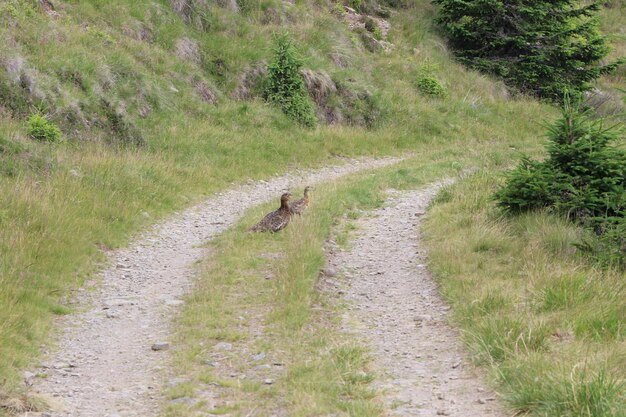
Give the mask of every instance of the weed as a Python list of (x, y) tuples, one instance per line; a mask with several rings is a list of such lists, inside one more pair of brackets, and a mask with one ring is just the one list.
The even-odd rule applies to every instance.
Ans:
[(26, 127), (28, 135), (35, 139), (50, 142), (57, 142), (61, 140), (62, 134), (60, 129), (55, 124), (51, 122), (43, 115), (39, 113), (35, 113), (28, 118)]

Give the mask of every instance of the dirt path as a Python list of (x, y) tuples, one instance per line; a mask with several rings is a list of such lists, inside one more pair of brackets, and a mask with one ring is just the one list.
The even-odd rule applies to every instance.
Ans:
[(355, 333), (371, 346), (378, 378), (375, 385), (382, 390), (385, 409), (392, 416), (503, 416), (495, 395), (487, 389), (468, 364), (460, 344), (458, 334), (448, 323), (448, 308), (439, 297), (437, 286), (425, 266), (425, 252), (417, 237), (422, 214), (440, 186), (432, 186), (421, 190), (403, 193), (393, 193), (387, 206), (358, 221), (359, 225), (358, 237), (349, 251), (340, 252), (330, 260), (331, 265), (346, 276), (349, 284), (345, 297), (351, 303), (343, 323), (347, 331)]
[(159, 371), (166, 362), (167, 351), (159, 349), (168, 341), (170, 319), (182, 303), (181, 298), (190, 288), (194, 271), (193, 265), (205, 255), (205, 250), (198, 246), (228, 228), (249, 208), (278, 197), (281, 191), (295, 185), (312, 184), (333, 179), (354, 172), (382, 167), (398, 162), (397, 158), (348, 160), (345, 165), (292, 174), (246, 185), (217, 195), (197, 206), (178, 214), (137, 238), (128, 248), (114, 252), (110, 258), (112, 265), (102, 272), (102, 279), (92, 282), (93, 291), (82, 290), (76, 301), (81, 312), (59, 320), (62, 332), (58, 348), (36, 373), (46, 378), (28, 378), (35, 391), (58, 398), (61, 409), (44, 415), (52, 417), (122, 417), (137, 416), (146, 417), (158, 415), (160, 405), (161, 379)]

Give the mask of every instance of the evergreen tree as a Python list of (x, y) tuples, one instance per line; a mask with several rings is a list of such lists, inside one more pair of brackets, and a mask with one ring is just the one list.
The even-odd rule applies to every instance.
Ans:
[(619, 61), (603, 66), (598, 63), (608, 52), (606, 38), (600, 34), (594, 16), (601, 6), (598, 2), (585, 5), (576, 0), (432, 0), (441, 7), (437, 20), (449, 38), (450, 43), (460, 60), (469, 66), (501, 77), (510, 85), (521, 91), (558, 102), (562, 100), (565, 94), (576, 96), (590, 89), (590, 83), (602, 75), (613, 70), (624, 61)]
[(306, 90), (302, 76), (299, 72), (302, 66), (302, 59), (298, 56), (291, 39), (285, 34), (278, 37), (273, 62), (268, 65), (268, 78), (265, 93), (266, 100), (280, 107), (286, 115), (305, 126), (313, 127), (317, 121), (311, 101)]

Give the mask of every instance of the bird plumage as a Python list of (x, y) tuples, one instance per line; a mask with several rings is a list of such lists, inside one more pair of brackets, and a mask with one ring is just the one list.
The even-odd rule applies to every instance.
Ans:
[(299, 215), (308, 207), (309, 203), (309, 192), (312, 188), (310, 186), (306, 186), (304, 190), (304, 196), (290, 205), (292, 212)]
[(288, 225), (290, 221), (292, 213), (288, 202), (291, 195), (290, 193), (284, 193), (281, 197), (281, 204), (280, 208), (268, 214), (258, 223), (250, 228), (249, 231), (258, 232), (270, 232), (274, 233), (280, 231)]

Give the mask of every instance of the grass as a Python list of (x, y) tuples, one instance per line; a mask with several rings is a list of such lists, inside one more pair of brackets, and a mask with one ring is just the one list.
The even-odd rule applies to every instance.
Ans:
[[(264, 1), (242, 15), (215, 6), (203, 25), (187, 24), (173, 12), (169, 0), (149, 3), (134, 1), (103, 2), (98, 0), (62, 2), (56, 18), (45, 13), (37, 1), (11, 0), (0, 4), (0, 41), (5, 47), (0, 62), (0, 395), (22, 391), (20, 372), (36, 358), (48, 337), (54, 315), (67, 314), (66, 297), (92, 274), (109, 251), (126, 244), (130, 236), (167, 215), (201, 200), (205, 196), (251, 178), (262, 178), (289, 170), (330, 163), (335, 156), (381, 155), (411, 152), (430, 157), (435, 163), (420, 159), (419, 168), (428, 171), (438, 162), (451, 168), (469, 166), (497, 169), (509, 166), (520, 150), (535, 156), (540, 149), (541, 121), (557, 112), (551, 107), (523, 97), (511, 98), (501, 83), (457, 65), (432, 27), (433, 7), (428, 1), (416, 1), (409, 10), (392, 15), (389, 39), (395, 46), (391, 53), (368, 54), (345, 25), (330, 13), (333, 6), (324, 2), (300, 2), (287, 8), (274, 1)], [(258, 99), (238, 103), (229, 98), (246, 66), (270, 59), (274, 32), (290, 29), (309, 69), (328, 72), (336, 81), (370, 91), (382, 114), (371, 129), (357, 126), (321, 126), (313, 130), (304, 130)], [(61, 143), (39, 143), (28, 138), (26, 120), (32, 113), (41, 113), (61, 127), (65, 140)], [(424, 98), (415, 86), (422, 67), (428, 67), (449, 91), (445, 98)], [(578, 327), (583, 334), (590, 328), (598, 341), (604, 337), (603, 320), (620, 313), (605, 306)], [(621, 8), (615, 8), (602, 19), (620, 49), (624, 44), (619, 36)], [(567, 288), (554, 288), (544, 308), (573, 302)], [(198, 43), (199, 56), (180, 58), (177, 41), (185, 37)], [(204, 103), (195, 87), (200, 80), (215, 92), (218, 104)], [(355, 351), (341, 359), (340, 369), (363, 368), (362, 357)], [(487, 256), (498, 249), (498, 241), (475, 242), (478, 253)], [(397, 181), (411, 183), (416, 176), (415, 166), (394, 173)], [(284, 23), (260, 24), (268, 8), (276, 9)], [(335, 66), (328, 54), (339, 53), (347, 63), (346, 69)], [(622, 72), (602, 81), (623, 86)], [(245, 386), (250, 392), (268, 387)], [(310, 319), (296, 315), (293, 320), (303, 322)], [(210, 325), (212, 318), (208, 313), (203, 317)], [(337, 381), (343, 373), (334, 370)], [(225, 339), (239, 336), (224, 334)]]
[[(177, 372), (172, 376), (182, 381), (186, 391), (174, 386), (168, 393), (170, 400), (184, 396), (202, 398), (202, 393), (211, 390), (217, 393), (218, 408), (225, 403), (231, 415), (269, 415), (278, 409), (290, 416), (326, 415), (379, 416), (384, 414), (369, 384), (373, 379), (367, 351), (340, 330), (341, 305), (328, 294), (318, 290), (317, 283), (319, 272), (324, 264), (324, 243), (334, 231), (340, 217), (354, 218), (358, 212), (382, 205), (386, 189), (410, 187), (457, 173), (459, 169), (430, 153), (399, 166), (316, 186), (310, 208), (281, 234), (250, 234), (245, 231), (269, 206), (252, 209), (240, 223), (210, 244), (211, 254), (203, 266), (197, 286), (178, 321), (174, 344), (177, 348), (171, 368)], [(181, 417), (212, 409), (199, 401), (194, 407), (170, 403), (165, 415)], [(217, 344), (225, 341), (233, 345), (233, 349), (223, 353)], [(277, 362), (284, 364), (278, 368), (271, 366), (258, 370), (258, 365), (267, 366)], [(250, 358), (260, 352), (265, 356), (258, 362)], [(269, 376), (275, 382), (268, 386), (261, 382)]]
[[(507, 100), (498, 84), (452, 63), (436, 37), (416, 38), (413, 29), (429, 21), (430, 6), (416, 6), (415, 13), (398, 15), (393, 22), (396, 51), (387, 55), (372, 55), (348, 40), (347, 29), (322, 7), (295, 6), (290, 12), (295, 22), (307, 22), (295, 38), (310, 67), (327, 71), (340, 80), (352, 79), (375, 92), (386, 114), (372, 130), (356, 126), (322, 126), (313, 130), (302, 129), (262, 101), (232, 102), (228, 97), (245, 66), (271, 56), (272, 32), (277, 26), (261, 26), (254, 18), (216, 9), (216, 25), (208, 32), (183, 23), (165, 3), (146, 7), (138, 2), (66, 2), (59, 18), (51, 18), (37, 6), (7, 11), (7, 4), (27, 3), (14, 0), (0, 7), (4, 19), (0, 31), (0, 37), (8, 47), (0, 72), (3, 100), (0, 109), (0, 306), (0, 391), (13, 392), (21, 388), (20, 372), (37, 356), (55, 315), (64, 312), (64, 298), (93, 273), (108, 251), (125, 245), (129, 236), (177, 209), (182, 209), (231, 184), (331, 162), (336, 155), (350, 156), (432, 151), (436, 156), (453, 162), (471, 154), (479, 161), (483, 148), (488, 158), (503, 158), (514, 153), (514, 148), (534, 152), (539, 126), (528, 122), (554, 110), (529, 99)], [(414, 86), (418, 64), (423, 58), (440, 63), (442, 79), (459, 81), (446, 99), (424, 100)], [(66, 141), (56, 144), (40, 143), (27, 138), (25, 121), (36, 103), (46, 106), (40, 111), (62, 128)], [(199, 41), (205, 54), (200, 66), (178, 58), (171, 50), (183, 35)], [(200, 76), (219, 92), (218, 105), (203, 103), (187, 80)], [(350, 66), (345, 69), (334, 67), (327, 56), (332, 50), (344, 53)], [(21, 62), (24, 87), (15, 85), (6, 69)], [(228, 70), (217, 76), (213, 65), (220, 58)], [(141, 27), (148, 31), (149, 41), (134, 36)], [(137, 135), (145, 144), (137, 146), (124, 140)], [(419, 57), (410, 52), (423, 41)], [(63, 44), (51, 43), (51, 37), (64, 40)], [(144, 118), (139, 113), (143, 108), (150, 110)]]
[(506, 402), (516, 411), (535, 416), (575, 416), (614, 417), (623, 416), (626, 397), (626, 367), (624, 343), (626, 336), (625, 275), (617, 271), (599, 269), (577, 252), (574, 245), (580, 238), (580, 231), (566, 221), (545, 213), (532, 213), (514, 217), (504, 217), (496, 208), (491, 195), (502, 179), (498, 174), (482, 170), (464, 181), (450, 187), (434, 201), (425, 227), (430, 253), (430, 265), (440, 283), (442, 293), (453, 307), (454, 315), (477, 362), (488, 367)]

